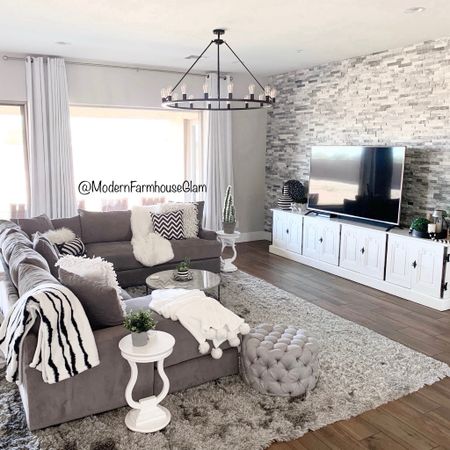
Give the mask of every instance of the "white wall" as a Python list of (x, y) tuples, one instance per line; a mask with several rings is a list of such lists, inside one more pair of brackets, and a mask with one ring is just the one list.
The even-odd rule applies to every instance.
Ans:
[[(232, 121), (233, 129), (233, 150), (235, 187), (235, 199), (240, 231), (247, 234), (243, 238), (262, 238), (264, 229), (265, 165), (266, 111), (255, 112), (234, 112)], [(67, 64), (67, 74), (70, 100), (71, 104), (134, 107), (159, 108), (161, 104), (160, 93), (161, 88), (177, 82), (180, 74), (153, 71)], [(24, 62), (0, 59), (0, 101), (26, 101)], [(235, 93), (245, 95), (250, 79), (246, 76), (234, 75)], [(187, 86), (196, 92), (201, 92), (204, 79), (199, 76), (191, 76), (187, 81)]]

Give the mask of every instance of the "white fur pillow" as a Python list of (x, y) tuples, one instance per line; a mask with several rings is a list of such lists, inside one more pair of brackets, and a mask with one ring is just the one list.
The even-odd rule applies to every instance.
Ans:
[(55, 265), (65, 270), (76, 274), (86, 279), (98, 282), (110, 287), (114, 288), (117, 292), (120, 299), (122, 298), (121, 290), (117, 280), (117, 277), (112, 264), (99, 257), (90, 258), (68, 255), (59, 259)]
[(71, 230), (67, 228), (64, 227), (56, 230), (50, 230), (42, 234), (48, 239), (48, 240), (54, 244), (60, 245), (64, 243), (73, 241), (76, 237), (75, 233)]

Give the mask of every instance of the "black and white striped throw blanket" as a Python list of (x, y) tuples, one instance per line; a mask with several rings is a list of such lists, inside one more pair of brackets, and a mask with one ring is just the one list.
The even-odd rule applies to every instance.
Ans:
[(41, 371), (44, 382), (49, 383), (55, 383), (66, 379), (98, 365), (99, 361), (97, 348), (91, 327), (81, 304), (75, 295), (64, 286), (55, 284), (44, 284), (26, 293), (18, 300), (5, 318), (0, 328), (0, 351), (4, 354), (6, 361), (6, 379), (11, 382), (21, 383), (22, 345), (25, 337), (35, 322), (36, 318), (40, 318), (37, 344), (33, 359), (29, 366)]

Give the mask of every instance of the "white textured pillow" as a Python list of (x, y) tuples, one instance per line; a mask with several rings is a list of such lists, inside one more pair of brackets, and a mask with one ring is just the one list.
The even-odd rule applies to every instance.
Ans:
[(69, 255), (67, 255), (59, 259), (55, 265), (69, 272), (71, 272), (89, 280), (95, 281), (110, 287), (114, 288), (117, 292), (120, 299), (122, 298), (122, 294), (121, 289), (118, 283), (116, 274), (112, 263), (106, 261), (100, 257), (89, 258)]
[(185, 238), (197, 238), (199, 229), (197, 203), (181, 203), (173, 202), (160, 205), (160, 210), (162, 213), (175, 211), (179, 210), (183, 210), (183, 229)]
[(132, 208), (131, 221), (131, 225), (133, 236), (137, 238), (141, 237), (145, 237), (150, 233), (154, 233), (153, 223), (150, 213), (157, 214), (179, 210), (183, 210), (183, 228), (185, 238), (198, 238), (198, 233), (199, 229), (197, 204), (188, 202), (187, 203), (175, 202), (145, 206), (137, 206)]
[(48, 239), (48, 240), (54, 244), (60, 245), (67, 242), (73, 241), (76, 237), (75, 233), (71, 230), (67, 228), (64, 227), (56, 230), (50, 230), (42, 234)]

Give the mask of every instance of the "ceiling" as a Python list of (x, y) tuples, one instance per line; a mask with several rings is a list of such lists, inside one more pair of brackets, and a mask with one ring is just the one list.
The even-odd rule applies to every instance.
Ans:
[[(450, 0), (194, 0), (0, 0), (0, 50), (4, 53), (50, 54), (73, 58), (182, 69), (186, 69), (192, 63), (185, 56), (199, 54), (212, 37), (211, 29), (218, 27), (226, 27), (225, 39), (254, 72), (260, 74), (272, 74), (403, 46), (426, 40), (450, 35)], [(242, 70), (230, 55), (224, 58), (224, 69), (234, 72)], [(214, 68), (215, 54), (210, 52), (199, 68), (203, 70)], [(405, 9), (423, 5), (427, 10), (414, 14), (405, 14)], [(70, 43), (63, 46), (57, 42)]]

